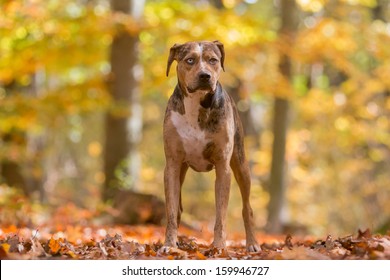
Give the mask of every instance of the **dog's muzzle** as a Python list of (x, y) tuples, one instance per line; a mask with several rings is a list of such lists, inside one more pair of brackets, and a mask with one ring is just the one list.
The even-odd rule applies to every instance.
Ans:
[(212, 89), (212, 78), (211, 74), (210, 74), (206, 72), (200, 72), (198, 76), (198, 89), (203, 89), (201, 90), (208, 89)]
[(216, 85), (215, 86), (215, 82), (211, 74), (206, 72), (200, 72), (196, 77), (192, 85), (188, 85), (187, 88), (188, 92), (193, 93), (197, 91), (198, 90), (202, 90), (213, 91)]

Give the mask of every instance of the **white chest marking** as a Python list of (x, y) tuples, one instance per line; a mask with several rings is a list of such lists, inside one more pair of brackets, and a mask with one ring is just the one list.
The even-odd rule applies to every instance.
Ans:
[(192, 149), (197, 147), (191, 147), (197, 144), (197, 146), (202, 143), (206, 144), (206, 137), (205, 132), (200, 129), (198, 123), (192, 119), (188, 119), (183, 115), (176, 112), (172, 112), (171, 118), (174, 125), (177, 131), (181, 138), (185, 143), (190, 145), (185, 145), (185, 149)]
[(182, 140), (184, 148), (186, 154), (185, 161), (189, 163), (192, 167), (198, 171), (205, 171), (210, 164), (203, 156), (203, 151), (206, 145), (210, 140), (205, 131), (201, 130), (198, 123), (198, 119), (200, 103), (200, 99), (202, 95), (194, 94), (193, 96), (184, 98), (185, 114), (183, 115), (177, 112), (171, 112), (171, 118), (172, 122), (176, 129), (179, 135)]

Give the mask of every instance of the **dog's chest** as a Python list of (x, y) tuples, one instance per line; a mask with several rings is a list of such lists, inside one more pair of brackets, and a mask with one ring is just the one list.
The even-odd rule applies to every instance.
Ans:
[(185, 154), (185, 160), (191, 167), (197, 171), (209, 171), (214, 167), (208, 160), (204, 158), (203, 153), (207, 144), (212, 140), (212, 135), (200, 127), (198, 119), (199, 119), (200, 99), (195, 97), (189, 98), (185, 98), (184, 102), (185, 110), (185, 114), (181, 114), (177, 112), (172, 112), (171, 116), (171, 120), (180, 138), (184, 148)]

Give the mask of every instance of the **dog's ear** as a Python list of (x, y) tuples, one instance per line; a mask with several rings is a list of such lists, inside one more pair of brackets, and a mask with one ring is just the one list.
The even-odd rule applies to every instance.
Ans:
[(178, 44), (174, 44), (170, 49), (170, 53), (168, 59), (166, 72), (166, 76), (170, 75), (169, 74), (170, 69), (171, 65), (175, 59), (176, 61), (177, 59), (177, 51), (180, 47), (182, 45)]
[(212, 42), (217, 46), (220, 51), (221, 55), (221, 66), (223, 70), (224, 71), (225, 71), (224, 66), (225, 55), (224, 46), (222, 43), (217, 40)]

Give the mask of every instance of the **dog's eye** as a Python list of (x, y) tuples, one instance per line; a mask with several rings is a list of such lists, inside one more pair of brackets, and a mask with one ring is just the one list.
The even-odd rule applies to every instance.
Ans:
[(214, 65), (219, 62), (218, 61), (216, 58), (211, 58), (209, 61), (210, 64)]
[(188, 64), (193, 65), (195, 61), (193, 58), (189, 58), (187, 59), (186, 60), (186, 61)]

